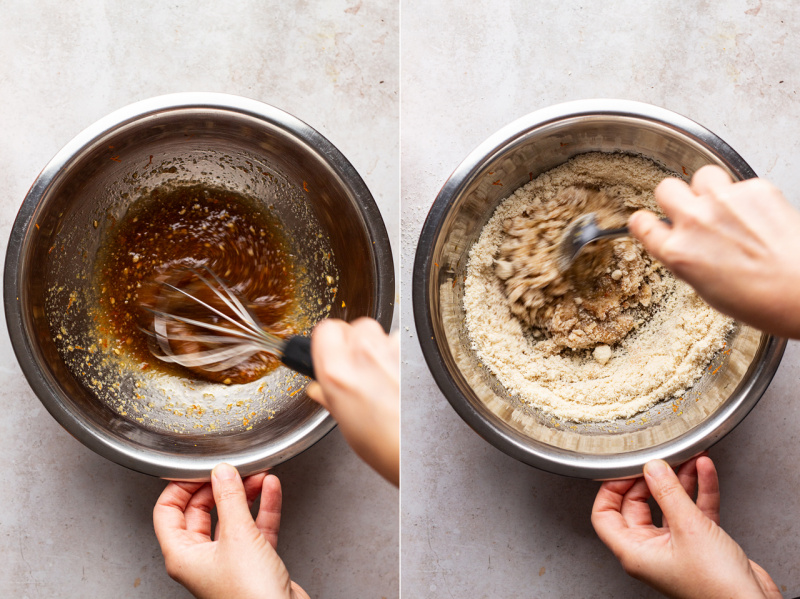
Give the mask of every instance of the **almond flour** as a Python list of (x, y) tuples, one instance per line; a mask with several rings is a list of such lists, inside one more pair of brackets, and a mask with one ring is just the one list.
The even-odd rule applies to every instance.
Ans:
[[(646, 158), (624, 154), (591, 153), (578, 156), (538, 177), (501, 202), (469, 253), (464, 300), (467, 330), (475, 353), (511, 394), (557, 418), (581, 422), (596, 422), (630, 417), (662, 400), (680, 395), (701, 376), (703, 369), (722, 347), (733, 322), (706, 305), (688, 285), (678, 280), (644, 251), (638, 241), (628, 238), (601, 242), (562, 276), (553, 270), (549, 252), (566, 224), (584, 212), (615, 213), (624, 221), (635, 209), (646, 208), (659, 212), (652, 192), (663, 178), (674, 175)], [(612, 216), (601, 216), (600, 225), (617, 226)]]

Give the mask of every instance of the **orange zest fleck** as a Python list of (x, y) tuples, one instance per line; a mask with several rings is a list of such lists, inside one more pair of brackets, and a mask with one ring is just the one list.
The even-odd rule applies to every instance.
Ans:
[(687, 176), (689, 175), (684, 166), (682, 166), (682, 170), (684, 175)]
[(496, 181), (491, 184), (496, 185), (502, 186), (503, 185), (501, 181), (499, 180)]
[(303, 181), (303, 187), (304, 191), (308, 192), (309, 190), (308, 186), (307, 185), (306, 181)]
[(121, 162), (119, 155), (115, 156), (110, 157), (110, 159), (117, 162)]

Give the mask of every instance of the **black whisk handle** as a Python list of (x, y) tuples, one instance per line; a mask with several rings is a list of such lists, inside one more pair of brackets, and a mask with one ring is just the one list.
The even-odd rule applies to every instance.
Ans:
[(314, 369), (311, 354), (311, 341), (310, 337), (294, 336), (288, 339), (283, 348), (281, 361), (285, 365), (299, 373), (315, 379)]

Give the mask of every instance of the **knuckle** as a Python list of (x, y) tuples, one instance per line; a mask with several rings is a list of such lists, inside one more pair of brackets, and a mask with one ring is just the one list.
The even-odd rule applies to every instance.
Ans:
[(376, 328), (380, 329), (380, 325), (374, 319), (367, 317), (359, 317), (351, 323), (354, 328), (360, 328), (373, 330)]
[(629, 224), (631, 231), (635, 233), (640, 237), (648, 238), (653, 230), (653, 224), (646, 214), (641, 214)]
[(690, 261), (686, 251), (686, 246), (678, 240), (674, 238), (669, 238), (664, 243), (660, 249), (660, 255), (661, 261), (671, 268), (686, 266)]
[(684, 181), (675, 177), (667, 177), (660, 182), (656, 187), (655, 192), (658, 195), (669, 190), (672, 188), (673, 190), (677, 188), (682, 188), (686, 186)]
[(717, 165), (707, 164), (698, 169), (692, 178), (693, 180), (700, 179), (707, 177), (716, 177), (720, 175), (728, 175), (722, 168)]
[(721, 205), (728, 205), (732, 198), (732, 193), (733, 189), (731, 185), (727, 187), (717, 187), (711, 190), (706, 196), (712, 201), (712, 204)]
[(775, 192), (777, 189), (773, 184), (763, 179), (753, 179), (748, 182), (748, 186), (752, 192), (758, 195), (769, 195)]
[(694, 229), (704, 229), (709, 228), (713, 225), (715, 218), (712, 210), (699, 208), (688, 210), (686, 210), (682, 216), (682, 224), (687, 227)]
[(243, 490), (232, 486), (225, 485), (220, 488), (217, 494), (217, 502), (220, 503), (234, 501), (239, 500), (243, 494)]
[(671, 503), (675, 498), (677, 491), (677, 487), (673, 485), (658, 482), (656, 487), (653, 491), (658, 503), (662, 505)]
[(697, 177), (710, 171), (714, 171), (717, 167), (714, 165), (707, 164), (702, 166), (697, 170), (693, 176), (693, 178)]
[(359, 335), (354, 339), (353, 348), (354, 352), (360, 356), (368, 356), (374, 353), (374, 346), (373, 339), (366, 335)]
[(355, 335), (353, 336), (358, 343), (358, 347), (373, 346), (383, 338), (387, 336), (382, 327), (376, 320), (364, 318), (354, 326)]

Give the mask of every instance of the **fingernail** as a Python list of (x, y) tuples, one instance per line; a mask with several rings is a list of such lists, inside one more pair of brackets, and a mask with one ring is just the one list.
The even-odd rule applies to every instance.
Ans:
[(236, 478), (237, 472), (235, 468), (230, 465), (225, 463), (221, 463), (214, 468), (212, 473), (214, 477), (221, 481), (226, 480), (231, 480)]
[(665, 475), (669, 469), (668, 465), (665, 461), (661, 460), (652, 460), (645, 465), (644, 469), (646, 473), (656, 478), (660, 477)]

